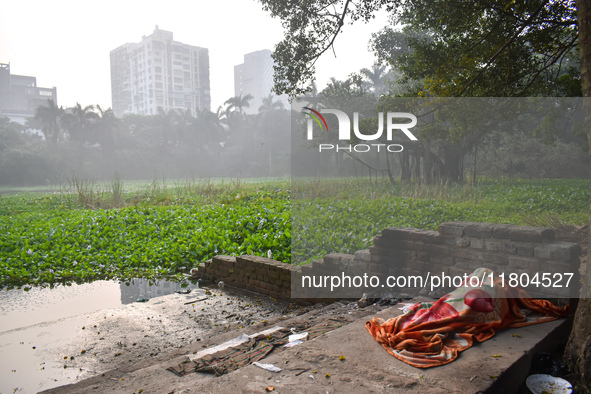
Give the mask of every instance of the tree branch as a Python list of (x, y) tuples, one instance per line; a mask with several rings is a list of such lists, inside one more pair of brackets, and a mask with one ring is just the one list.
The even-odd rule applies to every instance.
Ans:
[(338, 27), (331, 40), (326, 47), (319, 52), (316, 56), (310, 67), (308, 69), (315, 64), (319, 57), (330, 48), (333, 47), (334, 41), (335, 41), (338, 34), (339, 34), (340, 30), (344, 23), (344, 19), (347, 13), (348, 7), (348, 6), (351, 2), (351, 0), (347, 0), (344, 6), (344, 8), (339, 20), (338, 21)]
[(465, 91), (473, 85), (484, 73), (496, 59), (521, 33), (533, 20), (542, 10), (547, 4), (548, 4), (549, 0), (545, 0), (535, 11), (528, 19), (515, 33), (489, 60), (476, 77), (473, 78), (456, 96), (458, 97), (463, 95)]

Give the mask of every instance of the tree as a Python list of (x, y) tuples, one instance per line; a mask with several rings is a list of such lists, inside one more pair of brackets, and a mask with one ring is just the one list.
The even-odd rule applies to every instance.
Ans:
[[(383, 38), (380, 42), (390, 41), (395, 51), (402, 52), (410, 48), (398, 61), (401, 70), (409, 77), (426, 82), (424, 89), (439, 95), (491, 95), (504, 96), (524, 95), (536, 89), (536, 83), (548, 86), (543, 81), (556, 64), (560, 70), (561, 63), (570, 56), (577, 45), (576, 8), (574, 0), (558, 0), (514, 1), (502, 3), (479, 0), (474, 1), (446, 0), (435, 4), (428, 0), (385, 0), (353, 2), (349, 0), (286, 2), (278, 0), (261, 0), (264, 9), (282, 20), (286, 36), (276, 47), (273, 57), (275, 61), (275, 89), (277, 93), (287, 93), (293, 96), (305, 93), (313, 79), (315, 61), (325, 52), (331, 48), (345, 23), (371, 20), (375, 12), (382, 8), (391, 13), (395, 23), (404, 24), (404, 34), (390, 35), (390, 40)], [(392, 56), (381, 56), (391, 61)], [(478, 91), (482, 87), (488, 91)]]
[(179, 142), (183, 142), (187, 143), (193, 147), (198, 146), (199, 143), (198, 130), (196, 127), (196, 120), (193, 116), (190, 109), (176, 109), (176, 119), (177, 137)]
[(199, 132), (199, 142), (202, 146), (203, 149), (211, 155), (213, 155), (219, 160), (222, 140), (222, 133), (224, 129), (222, 125), (222, 118), (221, 116), (223, 111), (220, 106), (217, 114), (206, 108), (197, 111), (196, 127)]
[(372, 65), (371, 69), (365, 68), (361, 69), (360, 73), (366, 80), (366, 86), (378, 96), (386, 92), (388, 88), (386, 84), (390, 77), (390, 72), (386, 72), (386, 66), (378, 64), (377, 62)]
[[(315, 61), (331, 47), (346, 21), (370, 20), (374, 12), (382, 7), (393, 14), (393, 20), (406, 26), (403, 32), (390, 29), (373, 40), (379, 56), (396, 65), (409, 77), (424, 82), (414, 93), (431, 94), (443, 96), (516, 96), (557, 94), (556, 86), (566, 83), (569, 88), (562, 91), (573, 94), (573, 87), (580, 83), (584, 100), (588, 141), (591, 148), (591, 63), (591, 5), (588, 0), (549, 0), (492, 2), (485, 0), (466, 1), (456, 0), (431, 1), (427, 0), (386, 0), (353, 2), (349, 0), (286, 2), (278, 0), (261, 0), (264, 9), (282, 20), (286, 36), (276, 47), (273, 57), (275, 61), (275, 92), (293, 95), (304, 94), (313, 78)], [(591, 269), (587, 269), (583, 280), (584, 286), (575, 316), (575, 322), (566, 353), (587, 392), (591, 385)], [(580, 75), (575, 74), (577, 66), (568, 61), (577, 51), (580, 56)], [(563, 63), (572, 65), (565, 74)]]
[(433, 7), (431, 1), (413, 0), (412, 5), (399, 8), (395, 16), (397, 22), (406, 25), (402, 30), (386, 29), (374, 36), (373, 47), (379, 58), (393, 64), (408, 77), (424, 82), (414, 94), (446, 96), (512, 96), (553, 95), (557, 85), (568, 80), (562, 77), (565, 72), (579, 72), (569, 60), (576, 56), (574, 50), (577, 45), (576, 8), (573, 0), (552, 1), (516, 2), (503, 5), (480, 0), (471, 2), (446, 1), (448, 7)]
[(237, 112), (241, 115), (244, 115), (244, 108), (249, 108), (250, 104), (249, 102), (254, 98), (251, 94), (247, 94), (243, 97), (242, 93), (239, 95), (231, 98), (227, 100), (224, 104), (228, 106), (226, 110), (228, 112)]
[(281, 113), (284, 108), (283, 102), (277, 100), (275, 95), (270, 94), (262, 100), (262, 104), (259, 108), (258, 119), (258, 127), (255, 129), (257, 144), (267, 157), (266, 164), (266, 176), (272, 176), (273, 169), (274, 165), (273, 160), (274, 153), (277, 154), (277, 151), (280, 146), (277, 142), (282, 135), (277, 132), (281, 124)]
[(270, 93), (267, 97), (263, 98), (262, 103), (258, 110), (260, 114), (261, 113), (278, 109), (283, 109), (284, 107), (283, 103), (279, 100), (274, 99), (276, 96)]
[(71, 139), (79, 143), (87, 142), (91, 142), (92, 138), (92, 126), (94, 121), (98, 118), (98, 114), (94, 110), (94, 105), (89, 105), (82, 107), (80, 103), (76, 103), (76, 106), (67, 109), (62, 118), (62, 122)]
[(158, 127), (158, 131), (157, 131), (160, 149), (162, 154), (169, 154), (172, 148), (178, 141), (178, 137), (176, 134), (176, 123), (177, 113), (173, 110), (166, 111), (162, 107), (158, 107), (156, 117), (156, 123)]
[[(582, 282), (581, 298), (576, 311), (573, 328), (566, 351), (566, 356), (574, 368), (574, 372), (581, 376), (581, 382), (585, 385), (587, 392), (591, 391), (591, 271), (588, 257), (587, 267)], [(585, 115), (585, 121), (587, 129), (588, 146), (591, 147), (591, 102), (591, 56), (591, 4), (584, 0), (577, 0), (578, 12), (579, 44), (582, 92), (584, 97)], [(588, 250), (591, 251), (591, 235)], [(591, 148), (588, 150), (591, 157)]]
[(117, 144), (117, 130), (123, 125), (120, 119), (116, 117), (114, 111), (110, 108), (103, 110), (99, 104), (96, 107), (98, 111), (98, 117), (95, 122), (96, 138), (105, 156), (111, 155)]
[(57, 106), (54, 100), (48, 98), (47, 103), (48, 104), (37, 107), (35, 115), (35, 120), (41, 122), (42, 131), (45, 136), (45, 138), (53, 143), (57, 143), (62, 133), (61, 124), (61, 118), (64, 112), (63, 108)]

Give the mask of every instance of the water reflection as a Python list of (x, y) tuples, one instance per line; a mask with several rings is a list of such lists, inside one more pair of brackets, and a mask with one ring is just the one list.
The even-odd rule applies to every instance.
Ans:
[(197, 283), (187, 282), (188, 286), (183, 288), (181, 284), (167, 281), (152, 282), (145, 279), (136, 279), (127, 283), (115, 281), (97, 281), (85, 284), (66, 286), (60, 285), (53, 288), (31, 288), (28, 292), (22, 289), (0, 290), (0, 333), (37, 324), (56, 320), (109, 308), (116, 308), (122, 305), (140, 301), (140, 302), (179, 291), (194, 290), (199, 288)]
[(160, 296), (171, 294), (175, 292), (189, 292), (199, 288), (198, 283), (185, 282), (186, 287), (182, 287), (181, 283), (167, 281), (151, 282), (144, 279), (136, 279), (129, 283), (120, 283), (121, 304), (128, 304), (134, 302), (139, 302)]

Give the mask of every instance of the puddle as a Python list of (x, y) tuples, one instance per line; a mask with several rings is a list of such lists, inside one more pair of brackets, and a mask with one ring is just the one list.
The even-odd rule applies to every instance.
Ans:
[(253, 323), (295, 313), (291, 304), (234, 289), (200, 289), (196, 283), (182, 289), (181, 284), (161, 281), (155, 287), (145, 280), (136, 280), (128, 286), (111, 281), (100, 281), (88, 284), (57, 287), (53, 289), (9, 290), (0, 291), (0, 393), (31, 393), (76, 382), (116, 368), (134, 368), (135, 363), (175, 349), (179, 350), (204, 338), (245, 327)]
[(126, 304), (146, 300), (180, 291), (199, 289), (199, 285), (188, 282), (188, 287), (182, 288), (180, 283), (165, 281), (159, 281), (154, 284), (144, 279), (135, 279), (128, 285), (114, 281), (98, 281), (84, 284), (67, 286), (60, 285), (53, 288), (31, 288), (28, 292), (21, 289), (0, 290), (0, 333), (37, 324), (61, 319), (103, 309), (116, 308)]

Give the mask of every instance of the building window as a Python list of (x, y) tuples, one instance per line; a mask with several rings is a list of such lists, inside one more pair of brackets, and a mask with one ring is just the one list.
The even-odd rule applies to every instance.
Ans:
[(183, 87), (180, 85), (174, 85), (174, 90), (177, 91), (183, 91)]
[(188, 64), (184, 64), (183, 67), (184, 70), (190, 70), (190, 65)]
[(174, 77), (174, 82), (177, 83), (183, 83), (183, 78), (179, 77)]
[(162, 67), (158, 66), (155, 67), (155, 72), (160, 73), (162, 72)]
[(157, 89), (162, 89), (163, 85), (161, 82), (157, 82), (156, 81), (155, 86)]
[(51, 96), (53, 95), (51, 91), (39, 91), (39, 95), (44, 96)]

